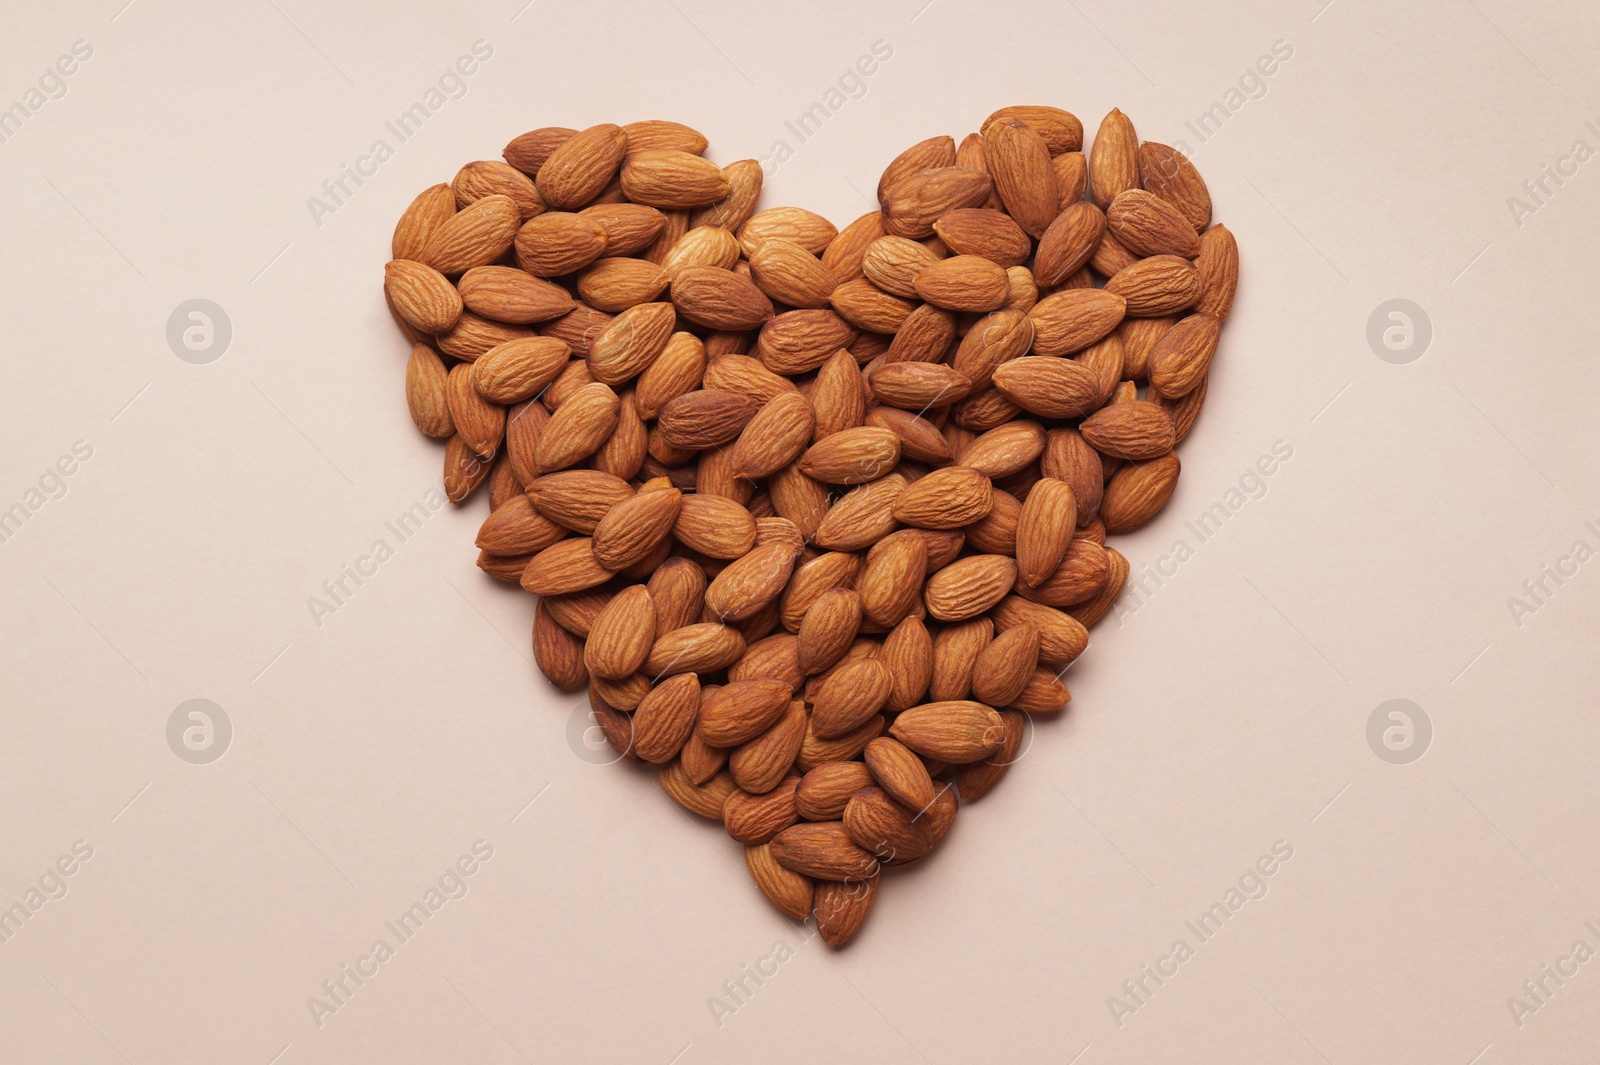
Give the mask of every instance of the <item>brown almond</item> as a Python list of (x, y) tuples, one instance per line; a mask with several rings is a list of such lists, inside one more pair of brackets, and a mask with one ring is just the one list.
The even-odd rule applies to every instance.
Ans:
[(521, 581), (523, 589), (540, 596), (565, 594), (595, 587), (610, 579), (612, 573), (595, 560), (590, 539), (586, 537), (562, 540), (535, 555), (524, 571)]
[(927, 542), (913, 531), (903, 531), (886, 537), (875, 545), (857, 582), (864, 614), (873, 624), (887, 628), (896, 625), (915, 607), (926, 570)]
[(614, 680), (626, 679), (638, 671), (654, 643), (654, 609), (645, 585), (632, 585), (617, 594), (595, 620), (585, 645), (584, 660), (591, 675)]
[(502, 195), (491, 195), (478, 200), (438, 224), (432, 231), (419, 254), (419, 261), (442, 274), (458, 275), (472, 268), (494, 262), (509, 249), (517, 234), (520, 216), (517, 206), (510, 198)]
[(809, 821), (831, 821), (840, 819), (851, 795), (873, 782), (867, 766), (859, 762), (836, 761), (820, 765), (807, 772), (800, 780), (796, 795), (797, 809), (801, 816)]
[(732, 449), (730, 459), (732, 467), (742, 476), (751, 480), (767, 477), (794, 462), (806, 448), (811, 439), (815, 423), (815, 416), (810, 403), (797, 392), (786, 392), (770, 399), (745, 427)]
[(525, 222), (516, 232), (514, 238), (517, 261), (523, 270), (538, 277), (557, 277), (574, 273), (596, 261), (605, 251), (607, 238), (605, 228), (593, 219), (576, 213), (548, 212)]
[(1023, 715), (1014, 711), (1001, 711), (1000, 716), (1006, 733), (996, 750), (982, 760), (962, 766), (955, 774), (954, 779), (964, 801), (974, 801), (986, 794), (998, 783), (1008, 769), (1018, 758), (1026, 727)]
[[(1012, 217), (1001, 211), (987, 208), (961, 208), (943, 214), (934, 224), (935, 233), (950, 249), (960, 255), (980, 256), (1004, 267), (1018, 266), (1026, 262), (1033, 250), (1029, 235)], [(1052, 204), (1052, 217), (1056, 210)]]
[(1079, 201), (1067, 207), (1056, 216), (1041, 237), (1033, 268), (1034, 277), (1039, 285), (1052, 286), (1061, 284), (1087, 264), (1100, 242), (1106, 227), (1106, 216), (1095, 204)]
[(569, 531), (537, 512), (526, 495), (519, 492), (494, 509), (481, 527), (474, 544), (488, 553), (504, 556), (524, 556), (536, 553), (564, 538)]
[(920, 243), (906, 237), (887, 235), (873, 241), (864, 251), (861, 266), (864, 279), (886, 293), (908, 300), (919, 299), (914, 282), (917, 274), (938, 262), (940, 257)]
[(847, 804), (842, 820), (851, 838), (860, 846), (886, 860), (913, 860), (926, 854), (932, 847), (931, 828), (927, 820), (917, 817), (916, 811), (907, 809), (878, 788), (867, 788), (856, 793)]
[(929, 264), (913, 277), (913, 287), (917, 296), (934, 306), (949, 310), (984, 313), (1000, 308), (1005, 300), (1008, 284), (1005, 269), (987, 259), (973, 255), (959, 255)]
[(879, 737), (868, 744), (864, 752), (864, 759), (876, 783), (889, 795), (915, 814), (924, 811), (934, 800), (935, 788), (924, 762), (901, 742), (890, 737)]
[(1040, 661), (1042, 665), (1060, 669), (1071, 663), (1087, 645), (1087, 632), (1081, 624), (1063, 611), (1016, 596), (1009, 596), (995, 607), (992, 615), (996, 629), (1002, 632), (1021, 624), (1033, 624), (1040, 633)]
[(823, 880), (815, 884), (812, 919), (819, 935), (828, 946), (835, 949), (843, 947), (857, 935), (870, 912), (878, 894), (879, 878), (874, 876), (858, 882), (845, 883)]
[(706, 610), (713, 617), (732, 622), (744, 620), (776, 600), (789, 578), (796, 556), (791, 546), (784, 543), (771, 543), (757, 547), (722, 570), (710, 584), (706, 592)]
[(1134, 187), (1118, 194), (1106, 211), (1108, 229), (1122, 245), (1134, 254), (1142, 256), (1171, 255), (1193, 258), (1199, 253), (1199, 238), (1194, 228), (1176, 207), (1152, 193)]
[(970, 391), (971, 383), (964, 373), (942, 364), (919, 362), (886, 362), (874, 367), (868, 379), (875, 397), (879, 403), (920, 413), (935, 407), (947, 406), (964, 398)]
[(1202, 283), (1202, 295), (1196, 307), (1200, 312), (1213, 314), (1224, 321), (1230, 312), (1238, 281), (1238, 251), (1235, 239), (1224, 225), (1211, 226), (1201, 237), (1199, 254), (1196, 260)]
[(591, 343), (587, 359), (591, 375), (598, 381), (615, 386), (632, 379), (647, 370), (664, 350), (673, 330), (676, 318), (673, 306), (669, 303), (642, 303), (622, 311), (605, 326)]
[[(862, 604), (860, 595), (852, 589), (835, 587), (822, 593), (806, 611), (798, 629), (798, 664), (803, 675), (821, 674), (835, 665), (848, 649), (858, 633), (862, 617)], [(858, 719), (842, 732), (862, 723)], [(839, 732), (824, 734), (826, 738), (834, 738)]]
[(956, 144), (947, 134), (931, 137), (910, 146), (894, 158), (885, 169), (878, 183), (876, 196), (880, 206), (887, 206), (887, 191), (905, 178), (929, 170), (956, 165)]
[[(1016, 556), (1020, 581), (1027, 586), (1037, 585), (1054, 573), (1065, 556), (1076, 526), (1078, 512), (1072, 488), (1067, 482), (1045, 476), (1034, 485), (1023, 504), (1017, 527)], [(1001, 705), (1010, 700), (1000, 700)]]
[(530, 275), (524, 270), (508, 267), (491, 265), (472, 268), (463, 275), (457, 285), (464, 306), (478, 315), (498, 321), (515, 324), (529, 324), (547, 321), (567, 313), (575, 306), (571, 295), (558, 286)]
[(609, 386), (596, 382), (582, 387), (560, 405), (541, 435), (535, 454), (535, 464), (541, 474), (567, 468), (597, 451), (616, 427), (619, 414), (619, 399)]
[[(769, 844), (745, 847), (746, 865), (756, 885), (781, 913), (797, 921), (804, 920), (810, 915), (814, 898), (813, 882), (809, 878), (793, 872), (778, 863), (772, 855)], [(838, 907), (830, 903), (830, 912)]]
[(628, 148), (632, 152), (655, 150), (676, 150), (698, 155), (704, 152), (708, 146), (708, 141), (702, 133), (684, 124), (662, 120), (646, 120), (626, 124), (622, 127), (627, 137)]
[(1011, 105), (998, 110), (985, 119), (982, 128), (986, 135), (991, 124), (1002, 119), (1013, 119), (1022, 122), (1039, 134), (1045, 141), (1052, 156), (1080, 150), (1083, 142), (1083, 127), (1081, 121), (1074, 115), (1060, 108), (1042, 105)]
[(532, 648), (536, 665), (544, 676), (559, 688), (572, 691), (587, 684), (589, 677), (583, 662), (583, 643), (553, 620), (545, 601), (541, 599), (536, 606), (532, 640)]
[(540, 393), (565, 369), (570, 353), (568, 346), (560, 340), (538, 336), (506, 342), (491, 349), (470, 365), (473, 385), (484, 398), (499, 404), (516, 404)]
[(721, 821), (723, 805), (737, 787), (727, 773), (718, 773), (701, 785), (693, 782), (680, 762), (674, 761), (662, 767), (659, 778), (663, 790), (684, 809), (699, 816)]
[(1183, 318), (1160, 338), (1151, 350), (1149, 358), (1149, 374), (1151, 389), (1162, 397), (1176, 399), (1186, 395), (1204, 381), (1217, 348), (1222, 320), (1213, 314), (1199, 313)]
[(1172, 450), (1176, 443), (1176, 431), (1171, 415), (1157, 404), (1143, 401), (1108, 405), (1085, 419), (1079, 428), (1085, 440), (1102, 453), (1115, 458), (1133, 461), (1151, 459)]
[(754, 739), (771, 727), (788, 709), (792, 692), (788, 686), (779, 681), (767, 679), (753, 679), (732, 682), (707, 692), (701, 703), (696, 730), (706, 742), (718, 747), (733, 747)]
[(952, 367), (969, 378), (973, 391), (981, 391), (989, 386), (996, 367), (1021, 356), (1030, 347), (1033, 337), (1033, 323), (1024, 311), (1012, 309), (1001, 309), (975, 322), (963, 338), (952, 360)]
[(779, 832), (795, 823), (799, 819), (795, 807), (794, 794), (799, 778), (795, 776), (778, 786), (772, 786), (759, 793), (743, 789), (732, 792), (725, 801), (722, 819), (731, 838), (748, 845), (757, 845), (769, 842)]
[(955, 561), (931, 576), (924, 591), (924, 598), (929, 614), (942, 621), (961, 621), (977, 616), (996, 604), (1009, 593), (1017, 578), (1017, 566), (1014, 559), (997, 555), (975, 555)]
[(752, 216), (739, 230), (739, 242), (747, 258), (752, 256), (763, 242), (770, 239), (782, 239), (794, 242), (813, 254), (821, 254), (839, 233), (830, 222), (813, 212), (797, 207), (778, 207), (762, 211)]
[(456, 433), (447, 398), (448, 372), (437, 352), (425, 344), (415, 344), (407, 363), (405, 389), (408, 408), (413, 421), (421, 432), (432, 438), (450, 438)]
[(582, 535), (591, 535), (613, 507), (634, 496), (634, 489), (619, 477), (598, 470), (578, 469), (558, 472), (538, 477), (526, 487), (529, 497), (537, 509), (548, 518)]
[(907, 487), (895, 502), (893, 513), (896, 520), (918, 528), (939, 530), (959, 528), (982, 520), (992, 508), (991, 480), (980, 470), (965, 466), (952, 466), (933, 471)]
[(838, 287), (839, 281), (818, 258), (797, 243), (781, 239), (771, 239), (762, 243), (749, 260), (752, 279), (757, 287), (774, 301), (796, 308), (820, 308), (826, 306), (832, 293)]
[(1151, 460), (1123, 465), (1107, 484), (1100, 511), (1108, 533), (1122, 533), (1137, 528), (1152, 519), (1164, 506), (1173, 493), (1180, 470), (1180, 463), (1175, 452)]
[(1037, 665), (1041, 635), (1036, 627), (1025, 624), (1006, 630), (989, 643), (978, 655), (973, 665), (971, 689), (976, 699), (993, 706), (1006, 706), (1013, 702), (1022, 692)]
[(1033, 325), (1033, 355), (1064, 356), (1084, 349), (1110, 333), (1124, 318), (1127, 303), (1121, 295), (1100, 289), (1076, 289), (1058, 292), (1039, 301), (1028, 313)]
[(824, 763), (852, 759), (858, 756), (869, 741), (881, 734), (885, 726), (884, 719), (880, 716), (869, 720), (856, 730), (839, 739), (827, 740), (819, 738), (809, 726), (796, 763), (802, 772), (807, 772)]
[(983, 433), (958, 455), (959, 464), (977, 469), (993, 480), (1014, 474), (1028, 465), (1042, 453), (1045, 443), (1045, 432), (1037, 423), (1023, 420), (1011, 422)]
[(837, 739), (852, 732), (881, 711), (891, 692), (893, 680), (888, 670), (880, 661), (869, 658), (858, 658), (844, 662), (824, 679), (814, 701), (810, 726), (820, 739)]
[(854, 328), (829, 309), (800, 309), (776, 315), (762, 327), (757, 339), (757, 356), (767, 368), (778, 374), (799, 375), (816, 369), (838, 350), (848, 346), (857, 337)]
[(1105, 548), (1108, 565), (1107, 577), (1099, 592), (1092, 598), (1076, 605), (1068, 613), (1086, 628), (1093, 625), (1111, 610), (1122, 592), (1130, 573), (1130, 564), (1126, 558), (1113, 548)]
[(663, 764), (675, 758), (693, 731), (700, 704), (700, 687), (697, 674), (683, 673), (668, 678), (654, 687), (640, 703), (633, 717), (633, 744), (635, 752), (648, 763)]
[(704, 206), (720, 201), (729, 192), (729, 181), (720, 167), (696, 154), (674, 148), (648, 148), (642, 150), (630, 143), (629, 152), (622, 164), (620, 176), (622, 191), (630, 201), (662, 209), (681, 210)]
[(1041, 236), (1055, 217), (1059, 206), (1056, 174), (1051, 164), (1049, 147), (1042, 136), (1022, 121), (1011, 117), (994, 118), (983, 128), (984, 156), (995, 190), (1006, 210), (1026, 232), (1035, 237)]
[(456, 213), (455, 195), (449, 185), (437, 184), (422, 191), (408, 206), (397, 223), (392, 240), (392, 259), (418, 261), (433, 233)]
[(555, 148), (540, 167), (535, 180), (538, 191), (546, 203), (558, 210), (571, 210), (584, 206), (601, 194), (616, 174), (627, 151), (627, 134), (615, 124), (600, 124), (578, 132)]
[(463, 208), (489, 195), (505, 195), (515, 203), (523, 221), (545, 211), (545, 205), (534, 184), (525, 174), (506, 163), (495, 160), (482, 160), (468, 163), (459, 170), (452, 182), (452, 187), (458, 208)]
[(790, 824), (796, 819), (793, 803), (794, 788), (798, 785), (799, 775), (789, 776), (805, 733), (807, 718), (804, 702), (792, 700), (782, 717), (761, 735), (735, 749), (729, 756), (729, 771), (744, 791), (758, 795), (766, 794), (776, 789), (786, 792)]
[(473, 368), (471, 363), (459, 363), (449, 371), (446, 384), (446, 399), (452, 420), (461, 439), (477, 454), (487, 459), (493, 457), (498, 450), (504, 434), (505, 409), (483, 397), (473, 385)]
[(1097, 595), (1109, 576), (1109, 564), (1107, 552), (1098, 541), (1078, 536), (1072, 540), (1058, 567), (1035, 586), (1018, 585), (1017, 593), (1027, 599), (1053, 607), (1064, 608), (1086, 601)]
[(850, 882), (864, 880), (875, 875), (878, 868), (878, 859), (852, 841), (842, 821), (797, 824), (780, 832), (769, 844), (773, 858), (781, 865), (802, 875), (828, 881)]
[(502, 153), (507, 162), (526, 174), (535, 176), (543, 163), (555, 150), (576, 134), (576, 130), (564, 127), (543, 127), (522, 134), (512, 139)]
[(1131, 121), (1118, 109), (1112, 109), (1101, 122), (1088, 157), (1089, 185), (1093, 201), (1104, 210), (1122, 193), (1139, 187), (1138, 139)]
[(950, 700), (919, 705), (901, 713), (890, 728), (891, 735), (912, 750), (925, 756), (959, 764), (975, 761), (989, 754), (998, 747), (1004, 735), (1004, 724), (999, 714), (989, 706), (969, 700)]
[(745, 653), (746, 644), (738, 630), (713, 622), (681, 625), (657, 639), (642, 671), (653, 678), (686, 672), (711, 673), (727, 668)]
[(723, 445), (735, 439), (755, 415), (761, 403), (754, 397), (737, 392), (708, 387), (675, 398), (665, 404), (659, 415), (658, 426), (664, 437), (675, 446), (697, 450)]
[(1212, 204), (1209, 192), (1199, 173), (1185, 155), (1173, 147), (1158, 142), (1146, 141), (1139, 146), (1138, 159), (1142, 187), (1175, 207), (1198, 232), (1203, 232), (1210, 223)]
[(970, 167), (948, 166), (922, 171), (905, 177), (887, 189), (883, 210), (886, 228), (890, 233), (911, 238), (932, 236), (934, 223), (943, 214), (959, 208), (981, 206), (988, 198), (992, 187), (988, 174)]
[(882, 428), (863, 426), (839, 431), (812, 445), (798, 460), (799, 470), (813, 479), (829, 484), (860, 484), (877, 479), (892, 471), (900, 456), (899, 440), (894, 433)]
[(438, 271), (422, 263), (396, 259), (386, 265), (384, 288), (392, 309), (408, 324), (425, 334), (439, 334), (449, 332), (459, 319), (462, 309), (462, 300), (454, 285)]
[(895, 626), (883, 641), (880, 660), (891, 672), (893, 684), (887, 706), (892, 711), (904, 710), (921, 701), (927, 690), (933, 671), (933, 643), (925, 624), (918, 617), (907, 617)]

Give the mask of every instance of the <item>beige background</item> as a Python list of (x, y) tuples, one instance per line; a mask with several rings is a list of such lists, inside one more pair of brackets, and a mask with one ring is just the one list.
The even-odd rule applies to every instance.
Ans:
[[(1600, 163), (1591, 161), (1518, 225), (1505, 201), (1582, 139), (1600, 150), (1593, 4), (1458, 0), (1132, 5), (1106, 2), (759, 5), (690, 0), (417, 4), (10, 4), (0, 54), (0, 105), (17, 99), (78, 39), (94, 54), (0, 149), (1, 272), (10, 350), (0, 410), (0, 509), (18, 501), (80, 439), (94, 453), (0, 550), (2, 905), (17, 901), (79, 839), (94, 854), (0, 951), (0, 1059), (9, 1062), (1010, 1062), (1578, 1062), (1600, 1044), (1600, 959), (1588, 963), (1518, 1028), (1505, 1001), (1600, 927), (1595, 639), (1600, 562), (1588, 562), (1518, 627), (1506, 601), (1600, 523), (1593, 314)], [(551, 694), (528, 660), (532, 600), (479, 574), (470, 544), (485, 503), (435, 515), (404, 545), (383, 527), (439, 482), (440, 450), (410, 427), (400, 395), (405, 346), (384, 313), (378, 287), (393, 220), (415, 192), (535, 126), (670, 116), (704, 129), (720, 162), (792, 147), (764, 196), (851, 220), (895, 151), (933, 133), (965, 134), (998, 105), (1058, 103), (1093, 124), (1115, 104), (1151, 139), (1187, 142), (1244, 254), (1244, 280), (1176, 497), (1159, 522), (1124, 541), (1136, 568), (1156, 562), (1279, 439), (1294, 456), (1144, 604), (1105, 621), (1069, 678), (1075, 698), (994, 794), (966, 810), (939, 856), (888, 883), (861, 939), (838, 955), (776, 915), (746, 880), (736, 845), (570, 735), (580, 701)], [(479, 839), (494, 848), (467, 886), (318, 1028), (307, 1003)], [(494, 55), (319, 226), (306, 202), (350, 163), (480, 38)], [(234, 338), (218, 362), (180, 362), (164, 338), (169, 313), (196, 296), (224, 307)], [(235, 734), (220, 761), (187, 765), (167, 746), (167, 718), (192, 697), (224, 707)], [(1419, 303), (1435, 334), (1422, 359), (1395, 366), (1368, 347), (1367, 317), (1392, 297)], [(1415, 701), (1434, 726), (1424, 758), (1394, 766), (1368, 748), (1368, 715), (1394, 697)], [(1184, 928), (1281, 839), (1294, 857), (1204, 946)], [(785, 128), (880, 38), (894, 55), (804, 144)], [(1294, 53), (1203, 145), (1185, 130), (1281, 39)], [(306, 601), (382, 537), (395, 555), (319, 628)], [(1107, 1001), (1183, 936), (1196, 954), (1119, 1027)], [(788, 960), (719, 1025), (707, 1001), (783, 942)]]

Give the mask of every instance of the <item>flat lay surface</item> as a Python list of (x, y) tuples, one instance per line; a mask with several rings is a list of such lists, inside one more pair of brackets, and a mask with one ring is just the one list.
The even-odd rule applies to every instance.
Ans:
[[(6, 844), (0, 851), (0, 1058), (22, 1062), (1013, 1061), (1567, 1061), (1593, 1049), (1600, 1003), (1600, 863), (1591, 842), (1600, 734), (1591, 711), (1600, 515), (1591, 325), (1600, 116), (1592, 46), (1600, 15), (1572, 4), (1429, 3), (1399, 11), (1362, 3), (1175, 5), (903, 3), (794, 10), (663, 0), (593, 10), (547, 2), (321, 9), (280, 0), (219, 10), (119, 0), (92, 10), (12, 12), (0, 59), (0, 169), (13, 358), (0, 421)], [(915, 140), (970, 132), (995, 109), (1020, 102), (1066, 107), (1091, 132), (1111, 107), (1192, 158), (1241, 250), (1241, 280), (1174, 497), (1153, 523), (1115, 540), (1132, 565), (1128, 588), (1070, 671), (1067, 713), (1031, 723), (1017, 763), (926, 862), (893, 877), (859, 938), (836, 954), (751, 889), (738, 843), (680, 810), (594, 737), (583, 696), (556, 693), (531, 664), (532, 597), (472, 565), (483, 496), (458, 510), (443, 500), (439, 449), (415, 431), (402, 400), (406, 353), (379, 291), (394, 220), (418, 192), (534, 127), (668, 117), (705, 132), (713, 161), (761, 160), (764, 206), (801, 204), (842, 226), (869, 209), (882, 167)]]

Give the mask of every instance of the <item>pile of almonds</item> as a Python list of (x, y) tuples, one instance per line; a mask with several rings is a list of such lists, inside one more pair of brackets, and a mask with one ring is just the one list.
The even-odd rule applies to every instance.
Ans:
[(959, 805), (991, 790), (1018, 754), (1027, 716), (1056, 714), (1070, 697), (1060, 677), (1124, 587), (1130, 564), (1105, 539), (1148, 522), (1171, 497), (1180, 466), (1174, 449), (1194, 425), (1237, 279), (1237, 249), (1192, 164), (1172, 147), (1139, 139), (1120, 110), (1106, 116), (1086, 157), (1080, 120), (1056, 107), (1011, 106), (960, 142), (936, 136), (902, 151), (882, 173), (876, 210), (843, 228), (794, 206), (755, 211), (763, 173), (753, 159), (716, 166), (700, 133), (670, 121), (535, 130), (419, 195), (398, 222), (384, 290), (412, 347), (405, 394), (417, 427), (446, 442), (444, 484), (457, 503), (488, 480), (491, 512), (476, 538), (484, 571), (536, 594), (532, 646), (540, 670), (561, 689), (587, 688), (595, 719), (622, 758), (657, 765), (665, 792), (744, 843), (751, 877), (778, 908), (838, 947), (856, 934), (877, 896), (881, 868), (923, 858), (949, 833)]

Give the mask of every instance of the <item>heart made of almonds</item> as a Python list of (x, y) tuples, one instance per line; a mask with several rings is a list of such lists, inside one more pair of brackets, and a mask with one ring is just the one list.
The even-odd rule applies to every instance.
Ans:
[(743, 842), (750, 876), (776, 907), (838, 947), (854, 937), (875, 901), (883, 869), (923, 859), (948, 835), (960, 806), (990, 791), (1018, 755), (1028, 715), (1057, 715), (1070, 697), (1060, 677), (1127, 582), (1130, 564), (1105, 539), (1147, 523), (1171, 497), (1180, 468), (1175, 449), (1194, 425), (1237, 282), (1237, 249), (1194, 166), (1171, 146), (1142, 141), (1120, 110), (1106, 115), (1086, 156), (1080, 120), (1053, 106), (1009, 106), (959, 143), (944, 135), (916, 143), (890, 161), (876, 189), (880, 208), (840, 229), (795, 206), (755, 211), (763, 177), (758, 162), (710, 163), (701, 133), (671, 121), (534, 130), (419, 195), (398, 222), (384, 289), (411, 348), (406, 399), (421, 432), (445, 440), (444, 489), (459, 504), (488, 480), (491, 511), (477, 537), (482, 570), (534, 593), (532, 649), (541, 672), (562, 690), (586, 687), (595, 720), (622, 759), (656, 766), (668, 796)]

